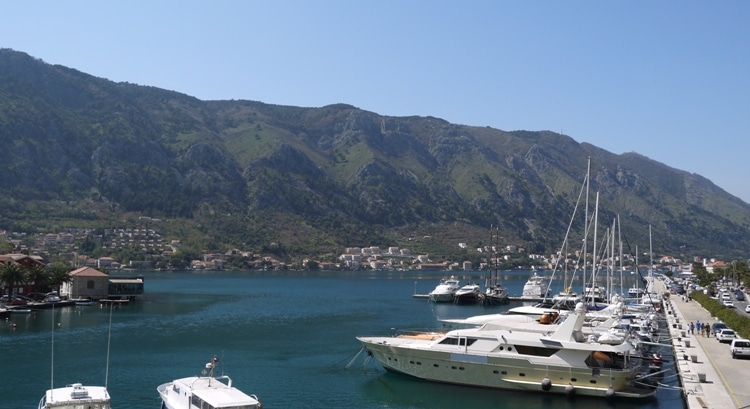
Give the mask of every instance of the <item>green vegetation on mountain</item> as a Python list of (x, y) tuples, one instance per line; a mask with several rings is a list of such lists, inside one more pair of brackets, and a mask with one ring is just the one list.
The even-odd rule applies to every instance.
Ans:
[[(112, 228), (127, 225), (142, 216), (160, 218), (165, 237), (179, 240), (193, 250), (220, 251), (235, 247), (273, 253), (292, 259), (337, 254), (346, 246), (397, 246), (437, 255), (460, 255), (459, 241), (474, 247), (487, 243), (489, 225), (499, 226), (504, 241), (538, 252), (556, 252), (561, 245), (585, 175), (588, 157), (592, 162), (591, 191), (599, 193), (599, 221), (606, 226), (619, 214), (624, 238), (634, 245), (648, 246), (648, 226), (652, 224), (654, 249), (678, 255), (701, 254), (741, 258), (750, 246), (750, 206), (698, 175), (671, 168), (635, 153), (617, 155), (553, 132), (505, 131), (484, 127), (460, 126), (433, 117), (387, 117), (342, 104), (311, 108), (272, 105), (251, 101), (202, 101), (180, 93), (97, 78), (66, 67), (51, 65), (20, 52), (4, 49), (0, 51), (0, 139), (3, 143), (3, 159), (0, 164), (0, 228), (16, 231), (53, 232), (68, 227)], [(572, 227), (580, 236), (584, 224), (581, 217)]]

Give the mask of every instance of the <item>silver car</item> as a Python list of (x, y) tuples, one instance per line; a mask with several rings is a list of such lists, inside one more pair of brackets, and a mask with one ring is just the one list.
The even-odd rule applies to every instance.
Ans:
[(750, 340), (738, 338), (731, 340), (730, 351), (732, 358), (743, 357), (750, 357)]
[(720, 341), (718, 342), (725, 342), (729, 343), (733, 340), (737, 338), (735, 331), (731, 329), (726, 328), (721, 330), (716, 334), (716, 339)]

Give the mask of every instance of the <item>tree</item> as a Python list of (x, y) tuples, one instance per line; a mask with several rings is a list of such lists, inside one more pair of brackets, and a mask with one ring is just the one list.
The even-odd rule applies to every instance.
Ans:
[(693, 274), (698, 280), (700, 285), (705, 287), (709, 285), (713, 279), (713, 277), (701, 263), (693, 263), (692, 270)]
[(23, 284), (26, 280), (26, 276), (23, 268), (19, 265), (10, 261), (8, 264), (2, 264), (0, 267), (0, 282), (5, 284), (6, 291), (9, 296), (13, 294), (13, 289), (19, 285)]
[(56, 264), (51, 268), (51, 272), (49, 278), (49, 285), (59, 294), (61, 285), (68, 282), (72, 280), (71, 276), (69, 274), (69, 269), (65, 266), (61, 264)]
[(26, 271), (26, 279), (28, 283), (32, 284), (33, 288), (33, 292), (38, 292), (42, 288), (42, 284), (46, 284), (49, 277), (49, 272), (47, 267), (43, 265), (37, 265), (30, 268)]

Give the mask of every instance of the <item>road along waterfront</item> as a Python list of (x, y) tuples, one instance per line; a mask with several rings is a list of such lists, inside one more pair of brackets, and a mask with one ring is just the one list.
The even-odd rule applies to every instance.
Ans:
[[(696, 301), (683, 301), (678, 297), (671, 297), (665, 304), (668, 324), (672, 335), (676, 366), (682, 382), (686, 403), (690, 409), (707, 408), (750, 408), (750, 390), (747, 377), (750, 372), (750, 360), (732, 359), (728, 344), (721, 343), (711, 335), (691, 334), (688, 329), (691, 322), (712, 323), (719, 321)], [(655, 286), (657, 293), (662, 294), (667, 291), (665, 283), (657, 279)]]

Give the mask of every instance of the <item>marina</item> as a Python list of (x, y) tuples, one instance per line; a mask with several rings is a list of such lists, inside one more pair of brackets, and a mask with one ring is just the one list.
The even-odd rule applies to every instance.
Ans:
[[(235, 388), (261, 397), (264, 408), (328, 408), (332, 407), (395, 408), (553, 408), (600, 409), (603, 404), (628, 409), (642, 408), (681, 409), (686, 406), (679, 380), (673, 369), (665, 375), (654, 396), (635, 401), (619, 400), (612, 402), (598, 398), (520, 392), (433, 383), (386, 371), (373, 360), (353, 359), (362, 347), (354, 337), (362, 334), (391, 333), (400, 329), (440, 329), (440, 319), (505, 312), (513, 306), (458, 305), (451, 303), (433, 303), (411, 297), (415, 289), (433, 289), (446, 272), (376, 271), (319, 271), (187, 272), (144, 272), (148, 285), (142, 299), (113, 309), (108, 389), (113, 407), (158, 408), (162, 400), (156, 388), (168, 380), (200, 375), (201, 363), (214, 354), (221, 360), (220, 375), (231, 375)], [(72, 306), (11, 316), (0, 329), (0, 353), (24, 364), (14, 367), (14, 375), (25, 382), (0, 385), (7, 407), (32, 407), (38, 403), (40, 392), (50, 388), (50, 361), (44, 354), (50, 347), (49, 325), (55, 324), (55, 380), (73, 380), (86, 385), (103, 385), (106, 376), (107, 332), (110, 309), (93, 306)], [(501, 272), (502, 283), (509, 293), (520, 295), (530, 271)], [(483, 272), (462, 272), (458, 278), (464, 282), (480, 280)], [(665, 352), (664, 369), (674, 368), (674, 359)]]

